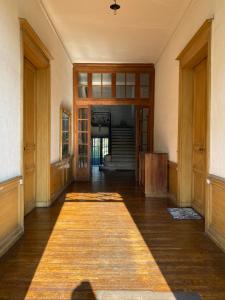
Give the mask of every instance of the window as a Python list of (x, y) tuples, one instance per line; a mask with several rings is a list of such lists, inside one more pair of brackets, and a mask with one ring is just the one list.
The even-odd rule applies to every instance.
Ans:
[(140, 96), (142, 99), (146, 99), (149, 98), (149, 84), (150, 78), (149, 73), (141, 73), (140, 76)]
[(135, 98), (135, 92), (136, 78), (135, 73), (116, 73), (116, 98), (125, 98), (129, 99), (131, 98)]
[(78, 73), (78, 94), (79, 98), (87, 98), (88, 96), (88, 73)]
[(61, 159), (63, 159), (67, 158), (70, 154), (70, 150), (71, 130), (71, 114), (62, 108), (61, 109), (60, 119), (61, 129), (61, 137), (60, 142), (61, 146), (60, 147)]
[(103, 162), (105, 156), (109, 154), (109, 138), (92, 138), (92, 165), (101, 165)]
[(92, 94), (93, 98), (112, 98), (112, 74), (110, 73), (93, 73), (92, 76)]

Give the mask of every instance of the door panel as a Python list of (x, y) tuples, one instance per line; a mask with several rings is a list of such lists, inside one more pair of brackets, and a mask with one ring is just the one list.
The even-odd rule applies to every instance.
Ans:
[(35, 206), (36, 198), (36, 70), (34, 66), (27, 60), (25, 60), (24, 65), (24, 204), (25, 214), (29, 213)]
[(90, 162), (91, 135), (90, 130), (90, 107), (88, 106), (83, 106), (81, 107), (77, 107), (76, 112), (76, 155), (76, 180), (84, 181), (88, 181), (90, 177), (90, 171), (91, 167)]
[(193, 114), (193, 153), (192, 166), (193, 174), (192, 178), (193, 182), (192, 189), (192, 204), (195, 209), (204, 216), (205, 206), (205, 195), (206, 173), (206, 149), (207, 115), (207, 93), (206, 95), (207, 87), (207, 63), (206, 59), (199, 64), (194, 68), (194, 91)]

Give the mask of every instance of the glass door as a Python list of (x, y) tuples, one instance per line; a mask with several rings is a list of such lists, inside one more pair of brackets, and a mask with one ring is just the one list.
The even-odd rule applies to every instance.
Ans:
[(90, 141), (91, 137), (90, 136), (90, 109), (89, 105), (84, 107), (77, 107), (76, 116), (76, 135), (75, 139), (76, 155), (76, 180), (84, 181), (89, 180), (90, 176)]

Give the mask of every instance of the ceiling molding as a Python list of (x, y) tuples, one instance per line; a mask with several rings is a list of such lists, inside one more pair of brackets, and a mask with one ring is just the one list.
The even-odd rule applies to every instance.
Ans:
[(52, 29), (56, 35), (64, 50), (66, 55), (68, 58), (71, 64), (73, 64), (73, 63), (72, 59), (66, 47), (63, 42), (63, 41), (54, 24), (45, 6), (42, 1), (43, 0), (38, 0), (38, 2), (44, 14)]

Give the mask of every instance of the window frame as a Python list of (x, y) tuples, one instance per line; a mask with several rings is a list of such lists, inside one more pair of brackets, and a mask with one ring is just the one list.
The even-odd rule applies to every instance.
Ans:
[[(72, 130), (71, 112), (63, 107), (61, 105), (60, 110), (60, 160), (64, 160), (70, 158), (71, 154), (72, 138), (72, 133), (71, 128)], [(66, 114), (68, 117), (69, 122), (68, 126), (68, 130), (66, 131), (63, 130), (63, 114)], [(68, 131), (68, 143), (64, 143), (63, 138), (63, 133)], [(68, 153), (67, 155), (63, 155), (63, 145), (67, 145), (66, 144), (68, 145)]]

